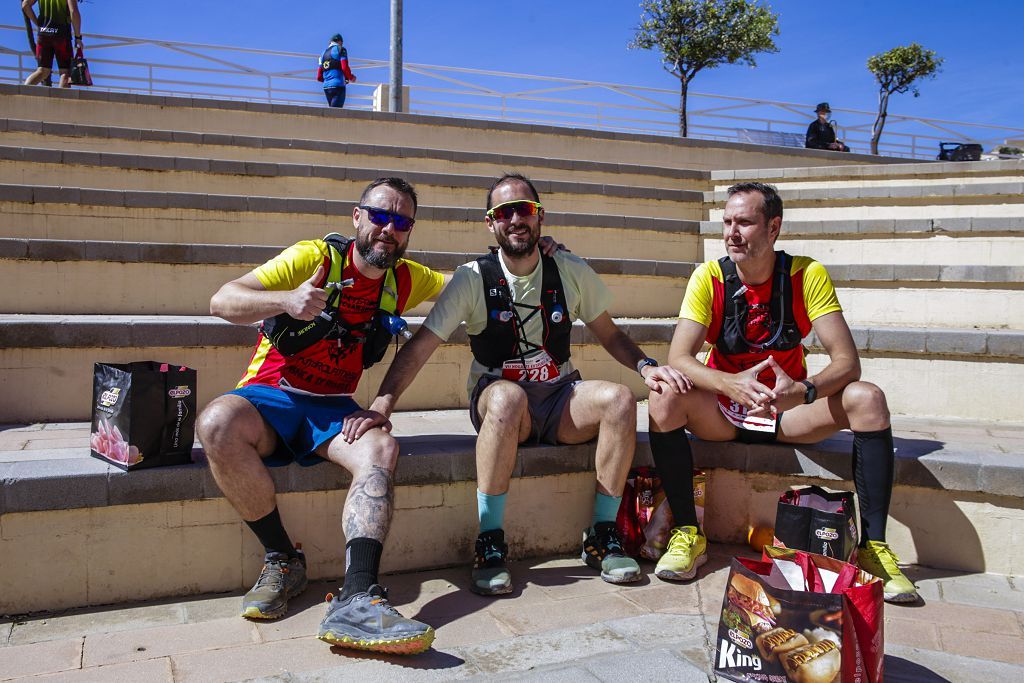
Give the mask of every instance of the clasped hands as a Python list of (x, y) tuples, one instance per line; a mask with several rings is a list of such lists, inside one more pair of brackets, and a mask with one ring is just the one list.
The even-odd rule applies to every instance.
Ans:
[[(796, 383), (775, 360), (772, 355), (758, 364), (742, 372), (732, 375), (729, 380), (725, 392), (727, 396), (746, 409), (749, 416), (774, 416), (803, 403), (803, 396), (801, 392), (790, 390)], [(769, 369), (775, 376), (774, 388), (770, 388), (758, 380), (758, 375)]]

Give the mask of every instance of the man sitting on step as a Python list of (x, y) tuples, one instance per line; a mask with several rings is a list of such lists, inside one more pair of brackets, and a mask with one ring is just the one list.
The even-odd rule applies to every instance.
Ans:
[[(826, 268), (814, 260), (773, 250), (782, 226), (783, 203), (774, 187), (760, 183), (740, 183), (729, 188), (723, 219), (723, 235), (727, 256), (698, 266), (688, 283), (669, 354), (669, 364), (691, 377), (696, 389), (686, 393), (651, 392), (649, 410), (651, 451), (677, 526), (655, 571), (660, 578), (676, 580), (692, 579), (706, 559), (706, 539), (698, 524), (692, 494), (692, 454), (686, 430), (707, 441), (738, 440), (745, 443), (814, 443), (848, 427), (854, 432), (853, 469), (862, 529), (857, 561), (862, 569), (883, 579), (885, 599), (897, 603), (917, 600), (916, 588), (900, 571), (896, 555), (884, 541), (894, 473), (893, 441), (885, 395), (876, 385), (860, 380), (860, 360)], [(802, 341), (812, 330), (831, 360), (821, 371), (808, 378)], [(705, 341), (712, 346), (703, 365), (696, 357)]]
[(597, 492), (590, 526), (583, 534), (583, 559), (611, 583), (633, 582), (641, 579), (638, 563), (624, 554), (614, 523), (626, 477), (633, 460), (636, 438), (636, 401), (627, 386), (606, 381), (583, 381), (569, 359), (572, 319), (581, 319), (613, 358), (641, 374), (652, 391), (680, 395), (691, 386), (683, 373), (650, 360), (615, 324), (607, 312), (611, 297), (605, 285), (584, 260), (562, 251), (546, 257), (537, 248), (545, 213), (533, 184), (526, 177), (512, 173), (499, 178), (487, 192), (485, 223), (499, 245), (492, 253), (459, 267), (414, 338), (397, 354), (369, 411), (346, 417), (345, 437), (355, 443), (387, 424), (398, 399), (436, 348), (465, 321), (474, 358), (469, 379), (470, 417), (479, 434), (476, 443), (479, 534), (476, 543), (471, 590), (488, 596), (512, 591), (503, 527), (504, 507), (519, 444), (529, 441), (568, 445), (596, 439)]
[(353, 474), (342, 514), (342, 529), (347, 540), (345, 581), (339, 596), (331, 598), (318, 637), (338, 646), (395, 653), (415, 653), (428, 649), (435, 635), (431, 626), (401, 616), (388, 604), (385, 590), (378, 583), (378, 568), (393, 512), (393, 477), (398, 455), (396, 439), (382, 429), (369, 430), (358, 443), (339, 438), (345, 416), (360, 410), (351, 396), (364, 369), (380, 360), (394, 332), (387, 327), (388, 318), (437, 295), (443, 287), (443, 275), (403, 258), (415, 220), (417, 198), (413, 187), (400, 178), (379, 178), (368, 185), (352, 215), (355, 240), (346, 240), (338, 236), (299, 242), (255, 270), (224, 285), (211, 299), (211, 313), (239, 325), (265, 321), (251, 363), (236, 389), (212, 401), (199, 417), (197, 428), (217, 484), (266, 549), (265, 563), (255, 587), (243, 598), (242, 616), (259, 619), (278, 618), (286, 612), (288, 600), (306, 588), (306, 559), (285, 530), (277, 508), (274, 483), (264, 463), (286, 464), (294, 460), (305, 465), (329, 460)]

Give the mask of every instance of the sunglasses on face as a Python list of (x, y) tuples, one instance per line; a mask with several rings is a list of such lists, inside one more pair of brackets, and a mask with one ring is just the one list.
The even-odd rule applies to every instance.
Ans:
[(539, 202), (524, 200), (514, 200), (494, 206), (485, 215), (493, 220), (509, 220), (517, 213), (521, 218), (537, 215), (543, 207)]
[(409, 218), (380, 208), (363, 205), (359, 205), (358, 208), (365, 211), (371, 223), (378, 227), (384, 228), (390, 223), (397, 232), (409, 232), (413, 227), (415, 222), (415, 218)]

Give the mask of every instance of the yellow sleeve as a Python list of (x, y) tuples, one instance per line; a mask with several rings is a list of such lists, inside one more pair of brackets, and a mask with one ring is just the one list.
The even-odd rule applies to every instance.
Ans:
[(702, 264), (696, 268), (688, 281), (686, 290), (678, 317), (695, 321), (706, 327), (710, 327), (712, 319), (713, 291), (713, 283), (718, 266), (717, 261), (710, 261)]
[(798, 258), (806, 258), (807, 263), (804, 267), (803, 284), (803, 290), (804, 304), (809, 320), (813, 322), (817, 318), (826, 314), (842, 310), (832, 282), (824, 266), (814, 260), (804, 257), (794, 257), (794, 261)]
[(409, 296), (405, 306), (405, 310), (410, 310), (424, 301), (433, 298), (440, 292), (444, 285), (444, 278), (443, 274), (432, 270), (424, 265), (411, 261), (404, 261), (409, 269), (411, 288)]
[(252, 272), (267, 290), (280, 291), (289, 291), (295, 289), (303, 282), (311, 277), (328, 256), (328, 247), (323, 240), (318, 239), (299, 242), (286, 249), (277, 256), (252, 271)]

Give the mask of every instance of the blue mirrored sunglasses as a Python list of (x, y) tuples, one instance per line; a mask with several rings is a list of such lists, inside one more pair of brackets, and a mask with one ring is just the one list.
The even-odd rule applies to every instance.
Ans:
[(359, 205), (358, 208), (365, 211), (371, 223), (378, 227), (385, 227), (390, 223), (396, 231), (403, 232), (407, 232), (411, 230), (415, 223), (415, 219), (396, 214), (380, 208), (363, 205)]

